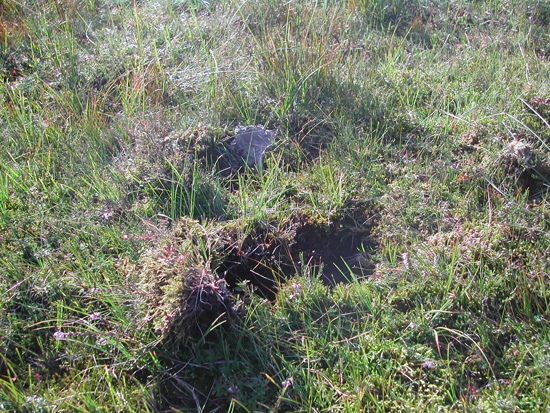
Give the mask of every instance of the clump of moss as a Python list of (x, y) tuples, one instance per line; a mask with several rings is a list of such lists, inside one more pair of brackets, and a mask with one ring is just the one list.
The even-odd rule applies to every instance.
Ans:
[(142, 257), (139, 274), (141, 288), (148, 295), (150, 308), (148, 315), (158, 333), (164, 335), (170, 333), (179, 338), (203, 336), (216, 320), (231, 326), (242, 314), (242, 308), (232, 295), (224, 279), (219, 277), (212, 268), (212, 261), (218, 255), (223, 253), (224, 245), (222, 238), (216, 235), (216, 228), (214, 224), (202, 226), (199, 222), (184, 217), (175, 229), (174, 234), (162, 244), (147, 250)]
[(487, 169), (491, 171), (490, 176), (493, 181), (501, 186), (528, 191), (530, 198), (535, 198), (546, 192), (550, 181), (550, 160), (547, 155), (534, 148), (532, 144), (519, 140), (515, 139), (510, 142), (501, 150), (496, 159), (490, 159), (490, 155), (485, 163), (488, 165)]

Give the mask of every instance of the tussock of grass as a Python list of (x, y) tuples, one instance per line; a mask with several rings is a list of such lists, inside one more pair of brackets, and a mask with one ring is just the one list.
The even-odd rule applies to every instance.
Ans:
[[(548, 411), (549, 270), (550, 94), (550, 9), (545, 1), (386, 0), (323, 2), (125, 0), (7, 1), (0, 2), (0, 305), (0, 411), (345, 411)], [(256, 168), (233, 168), (230, 144), (237, 126), (258, 125), (277, 132), (277, 141)], [(329, 288), (327, 281), (347, 280)]]
[(143, 254), (139, 270), (140, 288), (149, 298), (151, 309), (149, 316), (158, 333), (166, 335), (171, 331), (173, 336), (183, 338), (197, 336), (204, 336), (214, 322), (225, 323), (235, 322), (241, 310), (228, 289), (227, 282), (216, 274), (213, 260), (220, 260), (232, 244), (238, 243), (239, 235), (238, 231), (228, 231), (213, 225), (202, 226), (196, 221), (181, 219), (176, 229), (178, 236), (163, 242)]

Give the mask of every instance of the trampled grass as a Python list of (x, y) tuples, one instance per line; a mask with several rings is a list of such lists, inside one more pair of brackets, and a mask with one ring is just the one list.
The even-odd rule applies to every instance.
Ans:
[[(465, 1), (400, 0), (314, 1), (58, 0), (0, 2), (0, 269), (0, 410), (19, 412), (127, 411), (276, 412), (489, 411), (549, 411), (550, 196), (550, 8), (544, 0)], [(278, 140), (265, 155), (263, 168), (243, 166), (230, 150), (236, 126), (261, 125), (276, 132)]]

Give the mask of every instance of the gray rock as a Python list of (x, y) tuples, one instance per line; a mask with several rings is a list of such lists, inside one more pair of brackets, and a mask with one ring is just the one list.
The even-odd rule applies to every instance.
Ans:
[(261, 170), (263, 166), (263, 159), (264, 153), (276, 142), (276, 133), (261, 126), (237, 126), (235, 129), (235, 137), (230, 145), (230, 150), (234, 156), (243, 161), (247, 165)]

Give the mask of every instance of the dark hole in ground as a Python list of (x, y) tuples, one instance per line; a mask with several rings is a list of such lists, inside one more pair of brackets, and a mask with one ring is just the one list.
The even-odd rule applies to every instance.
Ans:
[[(524, 145), (520, 146), (521, 142), (513, 146), (510, 143), (511, 150), (516, 152), (509, 153), (501, 159), (500, 167), (509, 180), (511, 179), (517, 190), (526, 192), (530, 200), (544, 197), (548, 191), (550, 180), (550, 165), (547, 159), (529, 146)], [(521, 149), (517, 150), (518, 146)]]
[(279, 285), (298, 275), (321, 274), (321, 278), (326, 285), (332, 286), (336, 284), (349, 282), (354, 279), (369, 276), (374, 271), (374, 253), (377, 245), (370, 237), (372, 222), (363, 216), (360, 221), (355, 217), (343, 218), (328, 224), (311, 223), (307, 217), (302, 217), (296, 222), (290, 224), (283, 232), (292, 236), (282, 237), (280, 232), (274, 233), (266, 229), (257, 229), (248, 236), (241, 247), (232, 251), (219, 269), (219, 274), (224, 277), (230, 289), (236, 291), (238, 283), (247, 280), (260, 295), (271, 301), (275, 300)]
[(338, 283), (350, 282), (353, 277), (363, 277), (372, 274), (374, 268), (373, 255), (376, 245), (369, 237), (369, 231), (356, 228), (350, 228), (337, 222), (327, 226), (320, 226), (313, 224), (307, 224), (299, 228), (296, 233), (295, 242), (291, 249), (292, 256), (296, 259), (301, 268), (305, 268), (303, 264), (312, 268), (314, 273), (322, 269), (322, 279), (325, 284), (333, 286)]
[(240, 248), (236, 248), (231, 251), (217, 271), (226, 281), (231, 291), (238, 291), (238, 283), (245, 281), (249, 281), (257, 293), (271, 301), (275, 299), (278, 284), (280, 283), (282, 276), (279, 263), (283, 260), (285, 254), (280, 254), (286, 243), (277, 241), (274, 233), (267, 228), (257, 228), (246, 237)]

